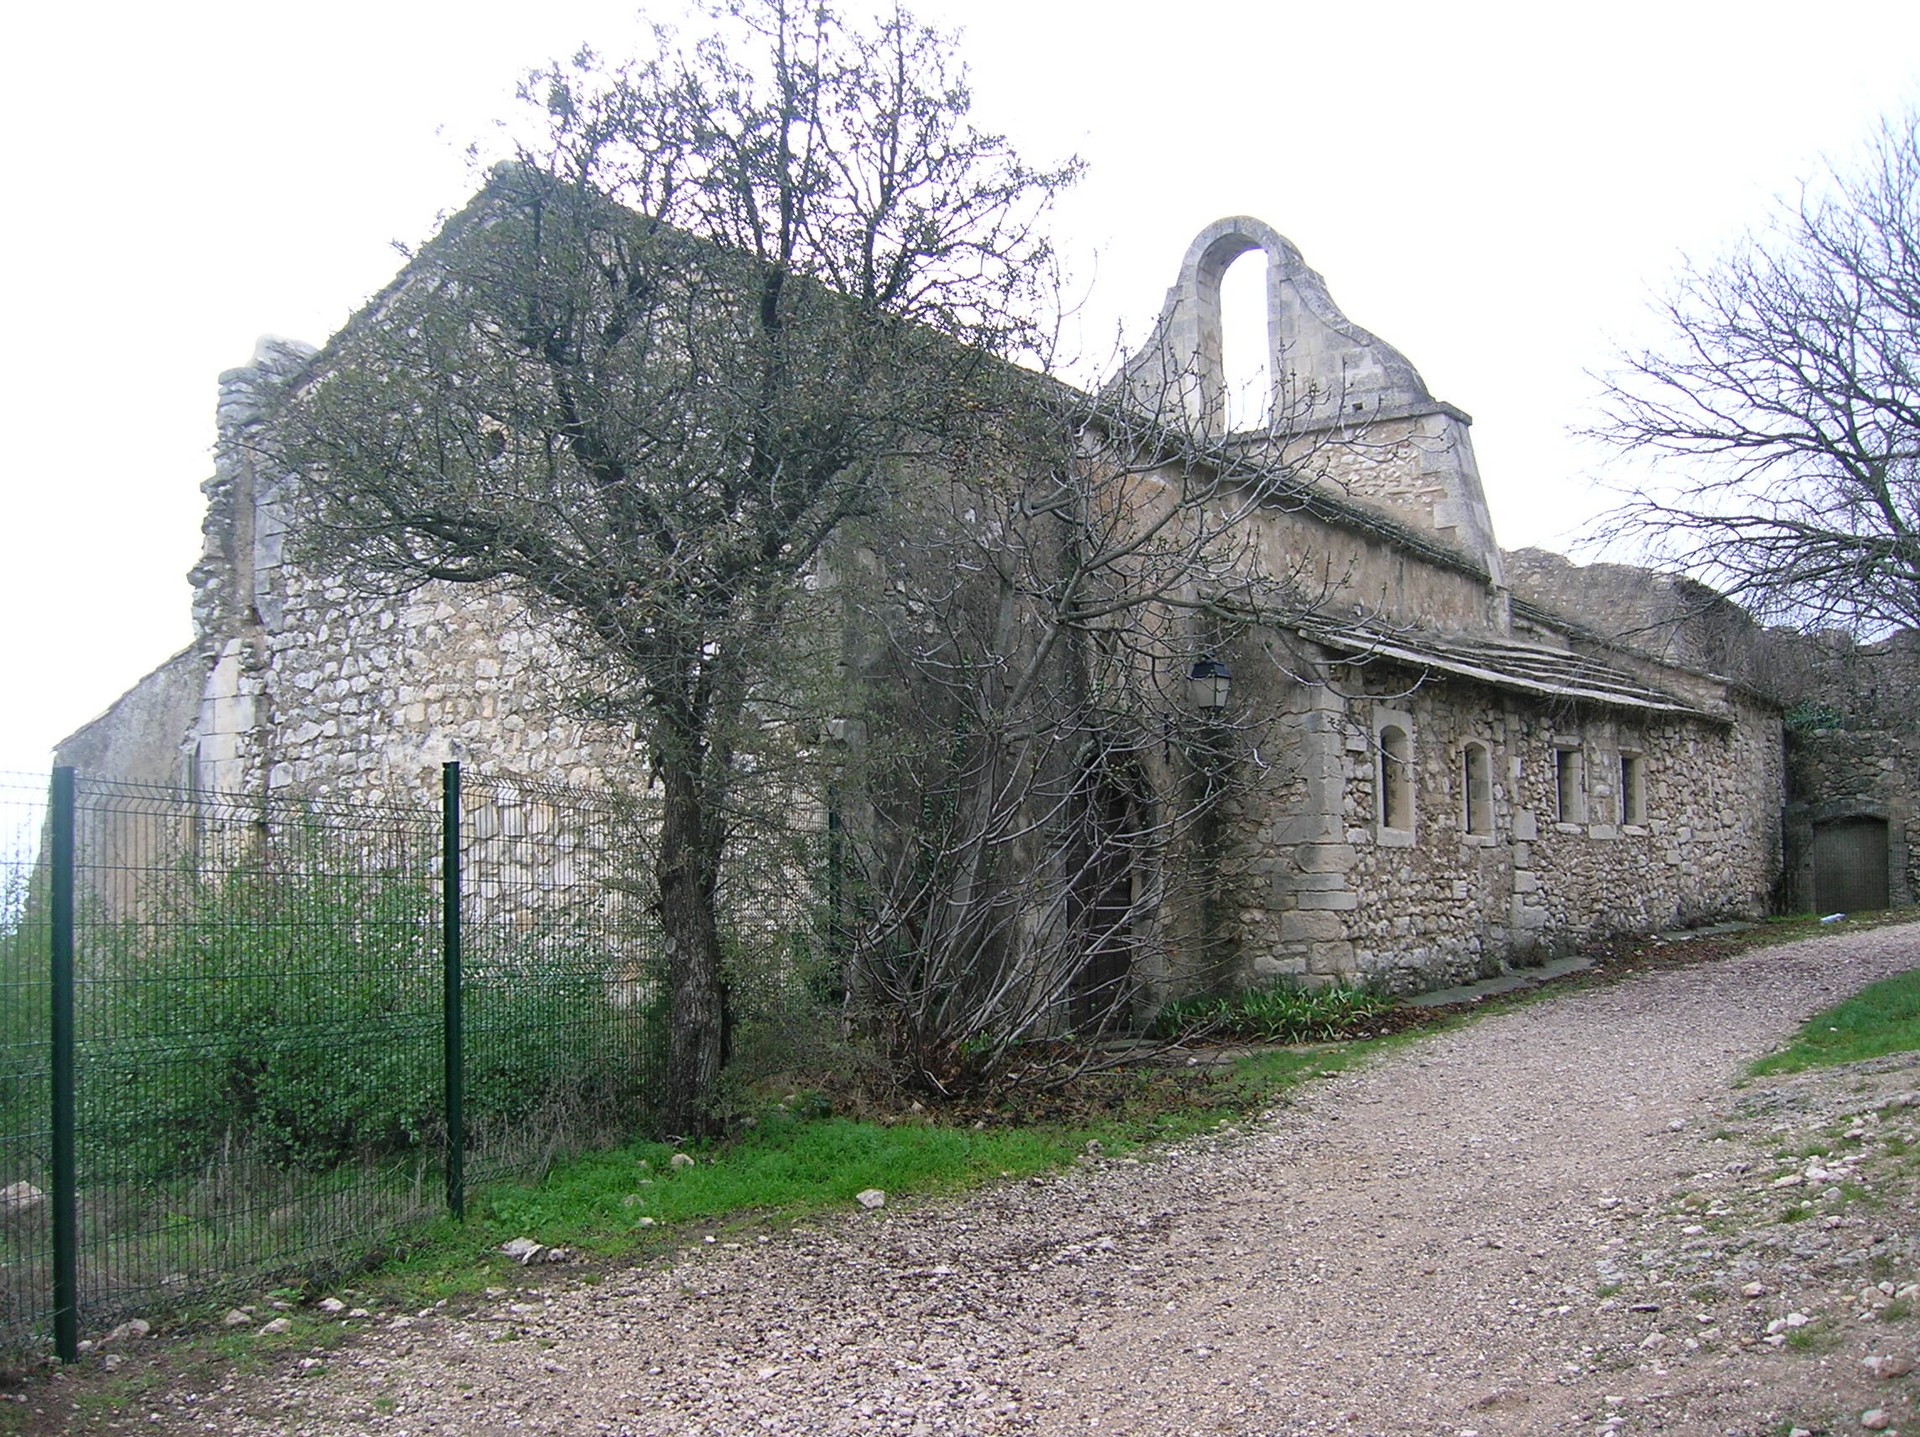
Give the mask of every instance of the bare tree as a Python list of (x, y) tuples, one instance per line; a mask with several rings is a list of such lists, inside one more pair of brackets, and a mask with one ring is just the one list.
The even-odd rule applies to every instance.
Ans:
[(1652, 455), (1671, 483), (1641, 488), (1610, 519), (1609, 527), (1772, 619), (1807, 627), (1839, 626), (1863, 632), (1920, 623), (1920, 243), (1920, 116), (1918, 112), (1883, 125), (1858, 167), (1832, 170), (1793, 209), (1711, 266), (1687, 269), (1661, 310), (1669, 334), (1664, 346), (1630, 355), (1608, 383), (1597, 436), (1630, 453)]
[(898, 12), (863, 30), (810, 0), (733, 0), (713, 11), (714, 29), (687, 50), (660, 32), (654, 58), (608, 68), (589, 55), (532, 75), (525, 88), (539, 134), (320, 357), (275, 427), (274, 444), (327, 551), (377, 583), (507, 584), (556, 620), (589, 671), (602, 675), (596, 712), (637, 724), (662, 794), (655, 882), (667, 949), (672, 1035), (664, 1124), (682, 1134), (709, 1128), (726, 1024), (716, 897), (752, 736), (767, 709), (790, 698), (787, 621), (811, 569), (845, 520), (871, 509), (883, 477), (904, 462), (936, 462), (979, 411), (976, 383), (992, 365), (1036, 352), (1050, 266), (1038, 219), (1075, 167), (1037, 171), (968, 120), (969, 94), (945, 39)]
[(1222, 841), (1228, 815), (1262, 784), (1258, 750), (1268, 715), (1194, 702), (1194, 689), (1258, 626), (1313, 611), (1322, 595), (1297, 554), (1275, 567), (1258, 552), (1256, 513), (1307, 502), (1324, 447), (1364, 443), (1363, 434), (1305, 427), (1313, 396), (1278, 406), (1270, 432), (1227, 439), (1178, 420), (1176, 395), (1146, 407), (1119, 385), (1093, 396), (1014, 376), (962, 465), (925, 475), (901, 496), (912, 523), (877, 525), (845, 559), (858, 669), (866, 678), (840, 840), (847, 852), (836, 907), (856, 1020), (876, 1031), (909, 1078), (942, 1095), (980, 1083), (1049, 1082), (1079, 1070), (1088, 1048), (1048, 1049), (1033, 1039), (1124, 1026), (1154, 976), (1225, 987), (1236, 977), (1225, 894), (1237, 877)]

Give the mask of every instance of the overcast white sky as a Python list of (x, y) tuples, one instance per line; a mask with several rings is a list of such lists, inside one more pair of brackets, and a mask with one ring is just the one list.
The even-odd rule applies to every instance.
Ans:
[[(1437, 394), (1475, 415), (1474, 440), (1502, 543), (1562, 546), (1603, 503), (1586, 481), (1593, 461), (1567, 438), (1617, 341), (1630, 336), (1683, 253), (1710, 256), (1832, 154), (1850, 151), (1880, 113), (1920, 102), (1920, 7), (1910, 0), (1748, 3), (1294, 5), (1286, 0), (919, 0), (922, 17), (964, 30), (980, 116), (1038, 159), (1080, 152), (1092, 170), (1059, 215), (1058, 241), (1085, 289), (1087, 344), (1145, 329), (1194, 233), (1226, 213), (1256, 214), (1296, 241), (1351, 318), (1403, 349)], [(322, 341), (398, 267), (391, 242), (419, 240), (469, 189), (461, 147), (506, 111), (518, 72), (588, 41), (616, 53), (635, 32), (634, 7), (611, 0), (340, 0), (298, 7), (268, 3), (86, 4), (12, 6), (0, 34), (10, 73), (0, 93), (14, 176), (0, 247), (11, 282), (0, 345), (5, 442), (0, 503), (0, 770), (40, 770), (52, 745), (190, 639), (185, 571), (196, 559), (218, 371), (246, 362), (262, 332)]]

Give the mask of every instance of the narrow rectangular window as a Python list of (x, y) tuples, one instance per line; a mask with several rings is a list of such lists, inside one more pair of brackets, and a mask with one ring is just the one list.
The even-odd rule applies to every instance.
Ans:
[(1620, 757), (1620, 810), (1622, 824), (1643, 825), (1646, 817), (1645, 800), (1645, 764), (1643, 755), (1623, 752)]
[(1392, 724), (1382, 727), (1379, 736), (1379, 768), (1380, 820), (1382, 827), (1399, 830), (1411, 830), (1413, 826), (1413, 802), (1412, 757), (1409, 737), (1405, 729)]
[(1466, 832), (1477, 835), (1491, 835), (1493, 828), (1490, 760), (1488, 749), (1480, 743), (1468, 743), (1463, 752), (1463, 767), (1464, 823)]
[(1584, 772), (1582, 751), (1576, 748), (1561, 748), (1556, 750), (1556, 778), (1557, 818), (1559, 822), (1576, 824), (1585, 822)]

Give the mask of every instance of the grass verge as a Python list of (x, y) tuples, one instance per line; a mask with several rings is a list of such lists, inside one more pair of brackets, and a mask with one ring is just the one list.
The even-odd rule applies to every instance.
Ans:
[(1751, 1076), (1796, 1072), (1816, 1067), (1834, 1066), (1920, 1049), (1920, 969), (1874, 983), (1847, 1000), (1814, 1016), (1782, 1051), (1758, 1060), (1748, 1069)]
[[(947, 1194), (1060, 1168), (1093, 1150), (1110, 1157), (1204, 1133), (1263, 1109), (1300, 1081), (1341, 1070), (1396, 1038), (1386, 1037), (1325, 1049), (1263, 1051), (1214, 1070), (1142, 1068), (1104, 1073), (1083, 1081), (1074, 1105), (1046, 1104), (1038, 1121), (1027, 1111), (954, 1123), (914, 1112), (862, 1119), (809, 1113), (809, 1100), (769, 1104), (756, 1113), (754, 1124), (722, 1142), (682, 1149), (641, 1141), (560, 1164), (537, 1183), (499, 1184), (469, 1200), (467, 1222), (437, 1222), (421, 1232), (409, 1251), (350, 1284), (364, 1298), (400, 1308), (476, 1292), (516, 1270), (498, 1248), (522, 1236), (592, 1261), (631, 1260), (721, 1228), (781, 1226), (820, 1212), (848, 1209), (861, 1190), (880, 1188), (890, 1203)], [(676, 1153), (693, 1161), (675, 1166)]]

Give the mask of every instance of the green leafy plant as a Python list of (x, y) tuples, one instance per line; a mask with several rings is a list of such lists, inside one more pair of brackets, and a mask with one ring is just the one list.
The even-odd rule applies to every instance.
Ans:
[(1789, 709), (1783, 717), (1783, 723), (1792, 732), (1805, 733), (1839, 729), (1845, 726), (1845, 716), (1841, 711), (1829, 705), (1810, 700), (1804, 700)]
[[(183, 874), (159, 915), (91, 929), (90, 977), (79, 986), (79, 1121), (89, 1177), (152, 1178), (181, 1176), (236, 1157), (311, 1170), (412, 1150), (444, 1134), (442, 967), (437, 893), (431, 883), (397, 874), (246, 869), (208, 880)], [(511, 963), (473, 964), (464, 983), (467, 1124), (478, 1138), (557, 1109), (630, 1108), (650, 1073), (636, 1056), (659, 1049), (656, 1005), (621, 1004), (605, 958), (572, 950), (561, 940)]]
[(1314, 988), (1284, 983), (1223, 997), (1180, 1000), (1164, 1006), (1154, 1021), (1155, 1033), (1169, 1039), (1201, 1037), (1268, 1042), (1327, 1041), (1360, 1031), (1392, 1008), (1392, 1001), (1367, 988), (1337, 984)]

